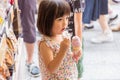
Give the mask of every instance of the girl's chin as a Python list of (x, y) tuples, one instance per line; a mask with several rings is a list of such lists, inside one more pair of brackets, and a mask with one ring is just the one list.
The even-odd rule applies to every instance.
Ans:
[(60, 31), (62, 32), (58, 33), (59, 35), (63, 34), (64, 31)]
[(62, 34), (65, 30), (61, 30), (58, 34)]
[(62, 30), (64, 31), (61, 31), (62, 34), (65, 30)]
[(62, 33), (59, 33), (60, 36), (63, 32), (60, 32)]

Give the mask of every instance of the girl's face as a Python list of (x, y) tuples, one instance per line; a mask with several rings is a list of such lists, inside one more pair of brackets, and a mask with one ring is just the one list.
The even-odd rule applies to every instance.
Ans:
[(65, 15), (63, 16), (58, 18), (54, 20), (52, 30), (52, 35), (54, 36), (55, 35), (62, 34), (68, 25), (69, 17), (69, 15)]

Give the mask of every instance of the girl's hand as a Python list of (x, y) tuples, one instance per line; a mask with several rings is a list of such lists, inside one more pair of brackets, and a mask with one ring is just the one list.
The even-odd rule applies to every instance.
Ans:
[(61, 42), (60, 47), (60, 51), (64, 53), (66, 53), (66, 50), (67, 52), (70, 46), (70, 40), (66, 38), (63, 38), (65, 39)]

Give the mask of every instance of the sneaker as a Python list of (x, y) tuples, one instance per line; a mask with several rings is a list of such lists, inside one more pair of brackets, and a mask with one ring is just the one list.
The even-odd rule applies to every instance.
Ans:
[(111, 0), (115, 3), (120, 3), (120, 0)]
[(94, 25), (92, 24), (84, 24), (84, 30), (91, 29), (95, 28), (94, 27)]
[(110, 25), (118, 19), (118, 14), (114, 15), (113, 17), (109, 18), (108, 23)]
[(27, 68), (28, 68), (28, 72), (29, 72), (31, 76), (36, 77), (38, 77), (40, 74), (40, 70), (39, 69), (35, 64), (31, 63), (32, 64), (26, 64)]
[(99, 43), (112, 42), (113, 40), (113, 35), (111, 31), (106, 31), (101, 34), (102, 35), (96, 36), (96, 37), (91, 39), (91, 42), (94, 43)]

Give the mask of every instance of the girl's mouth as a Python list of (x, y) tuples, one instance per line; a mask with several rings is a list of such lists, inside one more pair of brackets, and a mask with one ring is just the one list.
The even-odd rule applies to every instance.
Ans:
[(66, 29), (64, 28), (61, 30), (64, 31)]

